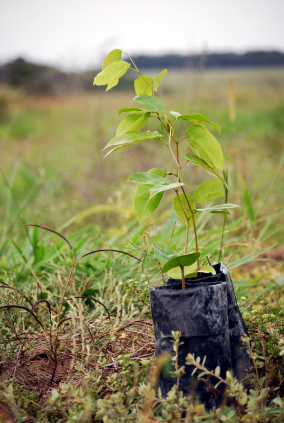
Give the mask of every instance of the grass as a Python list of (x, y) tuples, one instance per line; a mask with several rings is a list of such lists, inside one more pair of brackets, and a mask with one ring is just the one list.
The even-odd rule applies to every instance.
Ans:
[[(1, 357), (2, 364), (0, 413), (3, 421), (77, 421), (166, 422), (169, 414), (173, 421), (182, 421), (182, 409), (175, 408), (176, 398), (173, 392), (160, 412), (160, 400), (155, 397), (155, 376), (153, 364), (154, 339), (149, 306), (148, 287), (163, 284), (159, 267), (153, 257), (154, 242), (166, 247), (171, 238), (170, 249), (182, 250), (185, 226), (177, 221), (172, 238), (171, 233), (178, 216), (167, 211), (170, 196), (165, 196), (163, 206), (143, 225), (138, 225), (131, 202), (134, 187), (126, 179), (135, 170), (145, 171), (161, 164), (164, 152), (156, 153), (157, 145), (143, 144), (113, 154), (103, 162), (101, 150), (114, 133), (120, 118), (116, 112), (121, 107), (131, 106), (132, 93), (111, 92), (106, 94), (100, 92), (55, 98), (27, 97), (25, 93), (1, 87), (0, 94), (5, 112), (0, 120), (1, 163), (0, 188), (0, 254), (1, 306), (12, 304), (31, 309), (37, 301), (44, 300), (32, 309), (43, 328), (30, 313), (21, 309), (2, 309), (0, 317)], [(283, 162), (284, 96), (283, 69), (254, 71), (213, 71), (200, 74), (182, 73), (166, 76), (168, 83), (160, 95), (168, 108), (181, 112), (200, 111), (222, 126), (222, 132), (219, 138), (225, 152), (230, 184), (229, 201), (241, 206), (227, 221), (222, 256), (223, 263), (228, 263), (238, 298), (253, 340), (253, 350), (259, 362), (258, 377), (252, 381), (256, 390), (267, 384), (274, 390), (258, 401), (251, 395), (246, 411), (231, 407), (221, 410), (227, 422), (250, 421), (281, 421), (280, 405), (273, 401), (283, 396), (282, 342), (283, 338), (283, 228)], [(58, 368), (52, 381), (58, 314), (72, 262), (72, 255), (65, 241), (53, 233), (46, 232), (36, 227), (25, 227), (22, 222), (35, 223), (55, 229), (68, 238), (77, 257), (98, 249), (122, 249), (140, 258), (142, 262), (114, 252), (103, 252), (85, 257), (77, 264), (64, 297), (73, 299), (64, 303), (59, 317), (68, 319), (58, 332)], [(198, 220), (199, 242), (202, 252), (201, 260), (217, 261), (222, 235), (222, 217), (203, 214)], [(234, 77), (236, 118), (232, 123), (228, 116), (228, 76)], [(188, 190), (204, 179), (204, 171), (188, 165)], [(191, 408), (190, 421), (221, 421), (222, 416), (206, 417), (204, 410)], [(77, 297), (92, 297), (104, 304), (110, 315), (110, 321), (104, 307), (90, 299)], [(194, 240), (191, 232), (189, 251), (194, 248)], [(230, 395), (237, 395), (234, 387)]]

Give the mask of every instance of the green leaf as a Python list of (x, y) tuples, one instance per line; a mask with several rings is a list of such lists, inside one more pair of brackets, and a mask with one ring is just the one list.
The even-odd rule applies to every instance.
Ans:
[(103, 160), (104, 159), (113, 152), (120, 149), (125, 148), (129, 146), (131, 146), (139, 143), (143, 141), (145, 140), (143, 140), (141, 141), (137, 141), (130, 144), (127, 144), (113, 148), (107, 152), (108, 153), (104, 156)]
[[(196, 277), (197, 275), (197, 265), (194, 265), (190, 266), (185, 266), (184, 269), (185, 278), (188, 277)], [(175, 279), (181, 279), (182, 277), (181, 272), (181, 268), (179, 267), (175, 268), (174, 268), (166, 272), (168, 276), (169, 276)]]
[(172, 269), (172, 268), (184, 266), (189, 266), (196, 262), (200, 256), (200, 252), (195, 252), (195, 253), (178, 256), (171, 259), (163, 266), (162, 271), (164, 273), (168, 273), (166, 272)]
[(152, 78), (148, 76), (140, 76), (139, 78), (134, 81), (134, 85), (135, 91), (137, 95), (144, 95), (152, 96), (152, 88), (151, 88), (154, 82), (153, 78)]
[[(187, 267), (184, 267), (184, 270), (185, 278), (189, 278), (196, 277), (197, 275), (197, 263)], [(181, 279), (181, 269), (179, 268), (175, 268), (165, 272), (171, 277), (177, 279)], [(209, 273), (213, 274), (212, 275), (216, 274), (216, 272), (214, 268), (208, 265), (201, 267), (200, 272)]]
[(123, 134), (127, 132), (132, 132), (139, 131), (147, 122), (148, 118), (149, 118), (151, 113), (149, 112), (143, 112), (139, 111), (141, 112), (132, 112), (127, 115), (120, 123), (117, 129), (116, 134), (117, 136)]
[(216, 211), (211, 211), (208, 213), (217, 214), (224, 214), (231, 215), (231, 213), (226, 210), (214, 210)]
[(177, 254), (175, 251), (159, 248), (161, 247), (155, 247), (154, 250), (154, 254), (157, 259), (162, 263), (165, 263), (171, 259), (177, 256)]
[(209, 172), (213, 174), (223, 183), (226, 188), (228, 188), (226, 181), (220, 176), (216, 170), (215, 170), (210, 166), (204, 160), (197, 156), (192, 154), (186, 153), (185, 158), (186, 156), (186, 159), (196, 165), (202, 166), (205, 169)]
[(246, 392), (243, 392), (239, 395), (238, 400), (238, 401), (240, 405), (244, 405), (246, 404), (248, 399), (247, 394)]
[(161, 138), (161, 134), (157, 132), (151, 132), (149, 131), (144, 133), (136, 132), (128, 132), (122, 135), (117, 136), (110, 140), (104, 149), (111, 147), (123, 145), (127, 144), (128, 145), (134, 144), (139, 142), (151, 140)]
[(255, 215), (253, 205), (253, 203), (249, 192), (248, 189), (245, 189), (244, 194), (247, 207), (249, 216), (251, 221), (254, 222), (255, 220)]
[(174, 111), (170, 111), (170, 115), (171, 114), (176, 118), (178, 119), (180, 116), (183, 116), (179, 113)]
[(223, 169), (223, 153), (220, 145), (213, 135), (205, 128), (199, 125), (192, 125), (187, 129), (186, 134), (188, 138), (188, 143), (190, 147), (196, 155), (202, 159), (215, 169), (216, 168)]
[(160, 132), (162, 135), (163, 138), (165, 134), (164, 133), (164, 128), (161, 122), (160, 127)]
[(193, 195), (193, 199), (197, 202), (202, 203), (206, 203), (220, 196), (223, 196), (224, 194), (222, 189), (222, 185), (220, 181), (216, 179), (212, 179), (200, 185), (195, 191)]
[(216, 211), (230, 209), (240, 207), (240, 206), (234, 204), (226, 203), (227, 204), (218, 205), (206, 208), (200, 209), (196, 209), (197, 211), (208, 212), (214, 212)]
[(215, 370), (215, 375), (218, 376), (220, 375), (220, 366), (217, 366)]
[(108, 53), (108, 54), (105, 58), (103, 63), (102, 70), (103, 70), (109, 65), (114, 62), (117, 62), (121, 60), (122, 51), (119, 49), (115, 49)]
[(162, 79), (167, 72), (167, 69), (165, 69), (156, 77), (155, 81), (154, 90), (155, 91), (157, 92), (158, 87)]
[[(184, 270), (185, 278), (189, 278), (196, 277), (197, 275), (197, 263), (187, 267), (184, 267)], [(179, 267), (170, 270), (165, 273), (171, 277), (177, 279), (181, 279), (181, 270)], [(214, 268), (208, 265), (201, 267), (200, 272), (209, 273), (213, 274), (212, 275), (216, 274), (216, 272)]]
[(133, 174), (128, 178), (128, 181), (137, 183), (142, 184), (148, 184), (157, 185), (166, 184), (170, 184), (170, 180), (169, 180), (158, 175), (152, 174), (152, 175), (146, 172), (137, 172)]
[(162, 111), (164, 107), (164, 103), (162, 101), (155, 97), (153, 97), (146, 95), (137, 95), (133, 100), (139, 103), (140, 103), (148, 109), (149, 111), (154, 112), (160, 112)]
[[(149, 184), (139, 184), (135, 192), (134, 199), (134, 208), (138, 217), (140, 224), (155, 211), (159, 205), (162, 198), (164, 194), (163, 192), (158, 193), (152, 198), (150, 198), (150, 189), (155, 185)], [(160, 176), (164, 178), (166, 175), (166, 169), (155, 168), (148, 171), (147, 173), (156, 175)]]
[[(198, 218), (198, 214), (194, 209), (196, 208), (196, 204), (193, 198), (188, 194), (186, 194), (186, 196), (182, 193), (178, 195), (180, 199), (187, 216), (189, 219), (189, 223), (191, 227), (193, 223), (192, 220), (192, 215), (191, 208), (194, 212), (194, 218), (196, 222)], [(173, 206), (177, 214), (181, 219), (183, 222), (187, 223), (184, 213), (177, 195), (176, 195), (173, 200)], [(188, 204), (188, 202), (190, 204), (190, 208)]]
[(187, 114), (181, 115), (177, 118), (187, 121), (191, 121), (194, 123), (203, 122), (201, 123), (206, 123), (214, 127), (220, 132), (221, 132), (220, 126), (219, 125), (214, 123), (208, 119), (208, 118), (203, 115), (199, 113), (194, 113), (190, 114)]
[(216, 273), (215, 269), (211, 266), (210, 265), (206, 265), (204, 266), (198, 271), (206, 273), (211, 273), (212, 275), (216, 274)]
[(150, 198), (151, 198), (155, 195), (160, 192), (163, 192), (167, 190), (174, 189), (175, 189), (184, 185), (184, 183), (171, 183), (168, 185), (157, 185), (150, 189)]
[(96, 76), (94, 80), (93, 85), (97, 85), (99, 86), (103, 85), (107, 85), (107, 87), (106, 91), (110, 90), (112, 88), (117, 85), (118, 82), (120, 77), (121, 77), (126, 73), (130, 66), (130, 63), (128, 63), (124, 61), (117, 61), (119, 62), (114, 62), (110, 64), (102, 71)]
[(147, 110), (139, 108), (133, 107), (129, 107), (131, 108), (123, 108), (119, 110), (119, 116), (122, 113), (135, 111), (139, 112), (139, 111), (143, 112), (141, 111), (147, 111)]

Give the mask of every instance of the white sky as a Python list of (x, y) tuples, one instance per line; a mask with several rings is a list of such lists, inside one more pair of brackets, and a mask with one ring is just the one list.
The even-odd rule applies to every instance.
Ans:
[(228, 51), (243, 52), (256, 49), (268, 50), (273, 48), (284, 52), (284, 0), (133, 0), (0, 0), (0, 63), (21, 56), (34, 61), (58, 66), (71, 70), (82, 69), (97, 65), (111, 48), (121, 48), (130, 53), (160, 54), (165, 53), (197, 53), (203, 51), (205, 46), (208, 52), (221, 52)]

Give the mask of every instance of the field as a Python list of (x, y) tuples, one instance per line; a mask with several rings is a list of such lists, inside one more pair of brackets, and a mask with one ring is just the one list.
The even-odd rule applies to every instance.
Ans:
[[(61, 97), (34, 97), (2, 85), (0, 89), (0, 133), (1, 155), (0, 196), (0, 278), (3, 283), (1, 305), (16, 304), (31, 310), (3, 309), (0, 316), (1, 336), (1, 408), (3, 421), (60, 421), (149, 422), (184, 421), (181, 408), (173, 410), (170, 398), (162, 414), (155, 409), (154, 377), (152, 368), (154, 342), (148, 295), (148, 285), (162, 285), (161, 274), (152, 256), (153, 242), (166, 247), (175, 221), (176, 227), (171, 242), (171, 249), (181, 251), (185, 227), (169, 209), (172, 195), (166, 194), (162, 206), (140, 226), (131, 203), (135, 186), (126, 180), (131, 173), (164, 166), (169, 153), (159, 141), (144, 143), (115, 152), (104, 160), (103, 146), (112, 138), (121, 119), (117, 112), (120, 108), (134, 106), (134, 90), (128, 88), (123, 92), (116, 88), (106, 93), (100, 90)], [(284, 69), (260, 69), (260, 70), (171, 71), (164, 78), (159, 95), (165, 104), (167, 115), (172, 110), (182, 113), (200, 112), (221, 126), (222, 132), (212, 131), (223, 147), (229, 176), (229, 202), (240, 205), (227, 219), (222, 256), (223, 263), (228, 263), (242, 311), (246, 313), (259, 370), (256, 389), (271, 387), (274, 393), (263, 393), (264, 398), (254, 404), (252, 396), (246, 412), (251, 420), (240, 420), (244, 409), (228, 417), (232, 409), (225, 406), (224, 418), (208, 416), (200, 409), (194, 411), (192, 421), (282, 421), (284, 376), (282, 356), (283, 342), (283, 265), (284, 243), (283, 193)], [(211, 262), (217, 262), (219, 255), (223, 217), (205, 214), (198, 220), (199, 242), (204, 260), (209, 255)], [(23, 222), (39, 224), (60, 232), (71, 242), (76, 257), (97, 249), (122, 249), (140, 258), (142, 262), (111, 252), (103, 252), (82, 259), (68, 280), (72, 265), (72, 252), (62, 238), (40, 229), (24, 227)], [(210, 178), (201, 168), (187, 164), (186, 183), (191, 193), (196, 185)], [(63, 304), (63, 315), (69, 320), (56, 339), (56, 321), (64, 288), (68, 281), (67, 297), (74, 299)], [(53, 368), (49, 362), (57, 342), (58, 368), (51, 384)], [(53, 334), (49, 339), (32, 314)], [(92, 297), (106, 306), (107, 311), (98, 303), (80, 296)], [(229, 77), (234, 81), (234, 92), (228, 88)], [(189, 250), (194, 250), (194, 240), (191, 232)], [(175, 171), (169, 158), (168, 171)], [(146, 130), (160, 129), (150, 125)], [(43, 301), (32, 307), (39, 300), (47, 300), (49, 305)], [(188, 150), (185, 143), (181, 154)]]

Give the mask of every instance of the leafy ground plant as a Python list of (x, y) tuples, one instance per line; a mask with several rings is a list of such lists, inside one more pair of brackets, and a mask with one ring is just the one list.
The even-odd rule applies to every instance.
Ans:
[[(115, 151), (144, 142), (150, 142), (158, 140), (167, 147), (176, 168), (176, 173), (168, 172), (167, 168), (157, 168), (151, 169), (147, 172), (135, 172), (129, 177), (130, 181), (138, 184), (134, 197), (134, 207), (140, 223), (152, 214), (158, 207), (165, 192), (169, 190), (174, 190), (173, 207), (179, 217), (186, 225), (186, 232), (183, 251), (178, 254), (174, 251), (155, 246), (155, 257), (163, 264), (162, 271), (170, 276), (182, 279), (182, 288), (185, 289), (185, 278), (195, 276), (202, 267), (202, 272), (216, 273), (210, 264), (201, 266), (199, 260), (200, 256), (196, 223), (199, 213), (224, 214), (230, 214), (228, 210), (239, 206), (229, 203), (201, 208), (197, 204), (205, 204), (216, 198), (227, 194), (228, 187), (226, 174), (220, 174), (224, 167), (223, 153), (220, 145), (214, 136), (206, 128), (206, 124), (220, 131), (220, 126), (214, 123), (200, 113), (181, 114), (171, 110), (171, 120), (163, 112), (164, 102), (155, 96), (162, 79), (167, 73), (166, 68), (154, 79), (141, 73), (129, 55), (121, 50), (115, 49), (108, 54), (103, 62), (102, 71), (94, 78), (94, 85), (107, 85), (107, 91), (116, 86), (122, 76), (130, 69), (140, 76), (133, 82), (136, 95), (133, 100), (141, 107), (127, 107), (119, 110), (119, 114), (127, 113), (126, 117), (121, 121), (117, 128), (115, 137), (109, 141), (105, 148), (110, 149), (105, 157)], [(189, 163), (202, 167), (214, 178), (198, 186), (192, 195), (186, 192), (185, 185), (182, 181), (182, 169)], [(179, 139), (174, 138), (175, 126), (183, 121), (192, 123), (186, 130), (184, 136)], [(155, 119), (159, 125), (159, 131), (153, 131), (139, 132), (151, 118)], [(195, 241), (195, 252), (188, 254), (189, 230), (193, 226)], [(184, 158), (180, 157), (179, 148), (183, 140), (186, 140), (191, 151), (187, 153)], [(130, 61), (121, 61), (122, 54), (126, 54)], [(169, 177), (177, 178), (175, 183)]]

